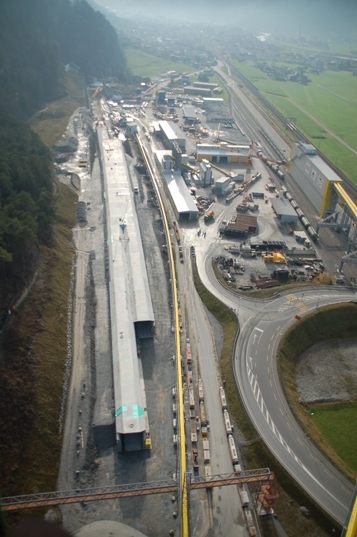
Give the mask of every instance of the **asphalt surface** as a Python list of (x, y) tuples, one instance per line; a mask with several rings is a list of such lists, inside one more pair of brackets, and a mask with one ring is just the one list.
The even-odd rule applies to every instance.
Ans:
[(301, 317), (324, 305), (356, 300), (356, 294), (352, 289), (328, 288), (303, 289), (288, 293), (271, 300), (257, 301), (234, 295), (215, 280), (211, 264), (211, 254), (197, 258), (200, 274), (206, 286), (221, 300), (237, 312), (241, 330), (235, 354), (235, 364), (236, 380), (246, 409), (257, 430), (276, 457), (303, 488), (334, 518), (341, 524), (345, 522), (353, 491), (353, 487), (327, 460), (308, 439), (292, 415), (283, 393), (278, 376), (276, 358), (280, 340), (285, 331), (296, 322), (296, 314)]
[(295, 316), (307, 315), (320, 306), (348, 301), (355, 298), (355, 294), (350, 291), (322, 289), (324, 290), (299, 291), (285, 295), (262, 305), (255, 315), (250, 318), (242, 327), (235, 355), (235, 369), (241, 395), (248, 413), (259, 433), (276, 457), (295, 479), (327, 512), (341, 524), (345, 522), (353, 492), (353, 487), (321, 454), (298, 425), (292, 414), (286, 401), (279, 381), (276, 358), (280, 340), (285, 331), (297, 322)]

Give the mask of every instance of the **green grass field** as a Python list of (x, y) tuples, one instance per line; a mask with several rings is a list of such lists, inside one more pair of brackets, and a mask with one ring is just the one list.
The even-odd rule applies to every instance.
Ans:
[(321, 48), (305, 45), (299, 45), (270, 38), (270, 41), (280, 46), (283, 46), (285, 50), (307, 52), (313, 52), (319, 54), (325, 54), (326, 52), (330, 54), (334, 54), (351, 55), (351, 50), (357, 50), (357, 42), (347, 42), (335, 43), (331, 45), (328, 51), (322, 50)]
[[(342, 143), (343, 142), (357, 152), (357, 133), (355, 126), (357, 119), (357, 78), (346, 72), (324, 72), (319, 75), (307, 74), (312, 82), (307, 86), (302, 85), (292, 82), (274, 81), (250, 64), (241, 64), (235, 62), (236, 67), (253, 83), (268, 100), (286, 116), (296, 118), (296, 126), (333, 162), (357, 185), (357, 155)], [(333, 136), (336, 135), (342, 142)]]
[(191, 73), (196, 70), (192, 67), (181, 63), (177, 63), (166, 60), (144, 52), (138, 49), (131, 47), (126, 47), (124, 51), (127, 61), (127, 65), (133, 75), (145, 77), (154, 77), (172, 70), (174, 71)]
[[(355, 480), (357, 473), (357, 461), (356, 450), (351, 449), (352, 442), (356, 443), (356, 411), (357, 405), (355, 401), (351, 404), (339, 405), (318, 405), (306, 406), (300, 404), (296, 383), (296, 366), (300, 357), (308, 348), (321, 341), (354, 338), (357, 330), (357, 309), (355, 304), (336, 305), (322, 308), (294, 326), (283, 338), (279, 351), (279, 373), (286, 397), (295, 416), (302, 426), (304, 430), (309, 432), (309, 436), (333, 463), (341, 471), (352, 480)], [(339, 435), (332, 432), (337, 420), (340, 420), (339, 428), (343, 427), (343, 432), (339, 431)], [(339, 417), (332, 407), (341, 407)], [(325, 414), (320, 416), (320, 409), (324, 409)], [(311, 412), (316, 412), (312, 417)], [(349, 435), (352, 439), (350, 443)]]
[(323, 405), (309, 406), (310, 415), (312, 420), (318, 428), (326, 442), (331, 446), (339, 457), (353, 470), (357, 473), (357, 457), (356, 453), (357, 437), (356, 417), (357, 415), (357, 404), (334, 404), (332, 405)]

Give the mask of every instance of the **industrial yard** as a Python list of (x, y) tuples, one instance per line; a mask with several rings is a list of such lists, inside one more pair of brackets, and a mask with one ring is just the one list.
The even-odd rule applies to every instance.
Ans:
[[(283, 531), (277, 521), (279, 490), (273, 468), (252, 469), (242, 455), (241, 447), (250, 445), (235, 419), (225, 390), (226, 380), (219, 366), (224, 331), (200, 299), (195, 288), (195, 276), (234, 318), (240, 330), (232, 347), (230, 376), (234, 377), (244, 411), (254, 425), (259, 442), (263, 440), (285, 469), (319, 508), (314, 516), (325, 510), (333, 530), (344, 522), (353, 486), (310, 441), (290, 411), (278, 379), (276, 363), (280, 339), (297, 322), (320, 307), (354, 301), (357, 272), (357, 212), (351, 184), (292, 125), (294, 141), (275, 126), (263, 110), (253, 102), (231, 71), (235, 65), (212, 50), (205, 55), (197, 54), (195, 73), (170, 70), (141, 83), (132, 94), (120, 95), (116, 85), (96, 81), (88, 85), (89, 107), (80, 107), (72, 116), (64, 139), (53, 149), (57, 179), (78, 193), (77, 222), (72, 232), (75, 255), (69, 301), (68, 347), (60, 426), (63, 430), (63, 445), (57, 489), (82, 498), (75, 503), (58, 501), (64, 526), (73, 533), (95, 522), (118, 520), (147, 536), (166, 535), (263, 536), (268, 523), (274, 537)], [(307, 377), (300, 367), (299, 394), (309, 393)], [(311, 522), (303, 519), (300, 525), (308, 536)], [(74, 137), (79, 142), (75, 149), (64, 149)], [(313, 389), (315, 400), (323, 390), (319, 382)], [(110, 487), (112, 496), (100, 497)], [(329, 535), (322, 528), (319, 537)]]

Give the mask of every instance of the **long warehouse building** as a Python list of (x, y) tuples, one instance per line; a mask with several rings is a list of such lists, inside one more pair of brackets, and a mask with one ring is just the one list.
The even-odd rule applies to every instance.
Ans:
[(148, 423), (145, 399), (144, 384), (140, 370), (136, 339), (153, 337), (155, 325), (154, 316), (139, 226), (136, 213), (132, 188), (122, 143), (115, 139), (108, 139), (107, 129), (100, 124), (97, 130), (100, 150), (105, 193), (108, 243), (109, 287), (114, 389), (116, 438), (119, 451), (133, 451), (148, 447), (147, 437)]

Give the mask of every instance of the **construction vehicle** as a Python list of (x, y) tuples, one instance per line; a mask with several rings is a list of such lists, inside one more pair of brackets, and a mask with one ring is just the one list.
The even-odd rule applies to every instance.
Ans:
[(289, 263), (282, 253), (278, 252), (274, 252), (270, 254), (263, 256), (263, 258), (264, 262), (268, 263), (287, 264)]
[(210, 211), (204, 215), (204, 221), (206, 222), (210, 220), (214, 217), (214, 211), (212, 210)]
[(181, 246), (179, 246), (179, 255), (180, 261), (182, 264), (184, 260), (183, 259), (183, 247)]

